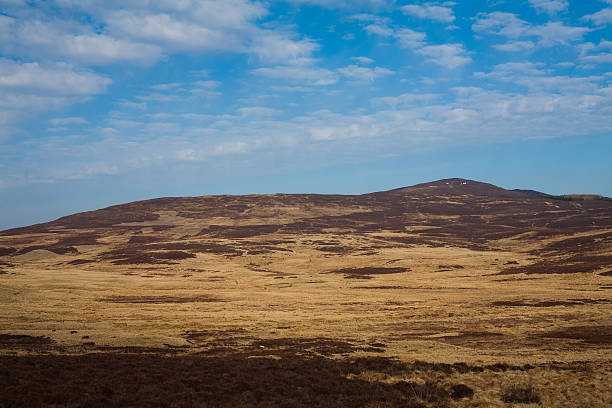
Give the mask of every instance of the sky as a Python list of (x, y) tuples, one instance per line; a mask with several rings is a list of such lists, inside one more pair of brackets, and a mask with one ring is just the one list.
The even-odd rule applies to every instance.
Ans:
[(448, 2), (363, 0), (46, 0), (0, 0), (0, 230), (51, 220), (64, 215), (131, 201), (166, 196), (262, 193), (366, 193), (452, 177), (470, 178), (509, 188), (535, 189), (549, 193), (599, 193), (612, 197), (612, 0), (477, 0)]

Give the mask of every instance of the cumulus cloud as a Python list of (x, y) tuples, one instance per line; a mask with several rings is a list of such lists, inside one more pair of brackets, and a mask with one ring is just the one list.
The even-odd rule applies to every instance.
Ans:
[(534, 9), (539, 13), (545, 13), (549, 15), (555, 15), (562, 11), (566, 11), (569, 6), (569, 0), (529, 0), (529, 2)]
[(405, 14), (423, 19), (427, 19), (447, 23), (451, 23), (456, 20), (453, 11), (450, 7), (445, 7), (431, 4), (430, 2), (423, 5), (408, 5), (400, 7), (401, 11)]

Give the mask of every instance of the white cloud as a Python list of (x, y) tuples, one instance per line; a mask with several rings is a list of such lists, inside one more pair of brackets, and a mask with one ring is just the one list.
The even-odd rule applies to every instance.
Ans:
[(595, 64), (612, 63), (612, 41), (601, 40), (599, 44), (587, 43), (581, 44), (580, 49), (581, 50), (579, 60), (586, 64)]
[(489, 74), (476, 73), (476, 76), (481, 77), (485, 77), (504, 80), (510, 80), (518, 75), (523, 75), (538, 76), (545, 75), (550, 71), (543, 70), (544, 65), (543, 63), (523, 62), (510, 62), (496, 65), (493, 70)]
[(529, 0), (530, 5), (535, 8), (536, 12), (541, 13), (545, 13), (549, 15), (555, 15), (562, 11), (566, 11), (569, 6), (569, 0)]
[(552, 75), (553, 70), (544, 69), (544, 63), (520, 62), (514, 62), (496, 65), (490, 73), (474, 73), (477, 78), (485, 78), (503, 82), (510, 82), (526, 88), (531, 92), (559, 93), (564, 94), (586, 94), (594, 92), (600, 87), (599, 83), (604, 79), (600, 76), (574, 77)]
[(110, 119), (108, 122), (111, 127), (116, 128), (130, 128), (139, 127), (143, 125), (143, 123), (138, 121), (122, 119)]
[[(561, 22), (548, 22), (543, 25), (532, 25), (518, 18), (515, 14), (502, 12), (494, 12), (490, 13), (482, 13), (478, 15), (472, 27), (475, 32), (498, 35), (515, 40), (523, 38), (534, 37), (538, 38), (538, 46), (551, 46), (557, 44), (562, 44), (566, 45), (572, 42), (581, 41), (585, 34), (593, 30), (586, 27), (567, 26)], [(519, 42), (515, 41), (505, 45), (501, 44), (502, 51), (506, 45), (506, 50), (513, 50), (512, 45), (527, 45), (526, 41)]]
[(137, 102), (126, 100), (121, 100), (119, 103), (120, 106), (127, 108), (136, 108), (142, 110), (146, 110), (147, 108), (147, 103), (145, 102)]
[(89, 123), (84, 118), (80, 117), (68, 117), (64, 118), (55, 118), (48, 121), (55, 127), (60, 126), (64, 126), (74, 124), (84, 124)]
[(591, 21), (597, 25), (606, 25), (612, 23), (612, 8), (606, 8), (593, 14), (587, 15), (582, 18), (585, 20)]
[(159, 44), (174, 52), (184, 52), (227, 51), (242, 52), (246, 51), (242, 36), (237, 33), (227, 32), (219, 28), (206, 26), (192, 22), (185, 18), (178, 18), (169, 14), (143, 14), (130, 11), (119, 11), (110, 15), (107, 19), (110, 31), (137, 40)]
[(309, 59), (313, 52), (320, 47), (309, 39), (302, 39), (300, 40), (292, 38), (290, 34), (272, 31), (262, 31), (259, 36), (255, 40), (251, 48), (251, 52), (257, 56), (262, 62), (271, 64), (286, 63), (298, 63), (306, 59)]
[(432, 63), (449, 68), (453, 69), (471, 62), (471, 58), (468, 56), (464, 46), (458, 43), (451, 44), (429, 45), (427, 43), (425, 33), (415, 31), (404, 27), (398, 28), (378, 23), (365, 26), (366, 31), (379, 36), (394, 38), (400, 48), (407, 49), (412, 49), (414, 53), (424, 56), (426, 61)]
[(21, 63), (6, 59), (0, 59), (0, 89), (40, 95), (89, 95), (103, 93), (113, 81), (109, 78), (89, 72), (75, 70), (70, 64), (59, 63), (42, 66), (38, 62), (26, 63)]
[(531, 41), (510, 41), (503, 44), (497, 44), (492, 46), (500, 51), (509, 52), (517, 52), (522, 51), (529, 50), (535, 47), (535, 44)]
[(23, 18), (17, 19), (0, 15), (0, 50), (7, 55), (31, 56), (37, 58), (61, 59), (88, 65), (100, 65), (121, 62), (149, 64), (173, 53), (185, 53), (198, 54), (214, 52), (226, 52), (250, 54), (269, 64), (293, 63), (297, 60), (310, 57), (319, 46), (307, 38), (299, 38), (291, 29), (279, 27), (272, 29), (261, 28), (257, 21), (269, 13), (262, 3), (248, 0), (183, 0), (179, 1), (161, 0), (109, 0), (102, 2), (87, 0), (55, 0), (55, 6), (66, 15), (72, 11), (87, 14), (92, 24), (84, 25), (71, 20), (52, 20), (36, 14), (24, 14)]
[(360, 63), (365, 64), (370, 64), (374, 62), (374, 60), (370, 58), (361, 56), (356, 56), (358, 57), (352, 57), (351, 59)]
[(394, 74), (394, 71), (381, 67), (376, 67), (372, 68), (359, 66), (355, 65), (350, 65), (337, 70), (342, 74), (342, 75), (351, 80), (358, 81), (370, 82), (381, 76), (390, 75)]
[(61, 21), (20, 20), (0, 15), (0, 50), (7, 55), (28, 56), (38, 58), (61, 59), (87, 65), (102, 65), (120, 62), (124, 62), (148, 64), (160, 58), (162, 54), (161, 48), (155, 45), (131, 41), (93, 32), (91, 28), (73, 23)]
[(296, 4), (304, 4), (315, 5), (335, 9), (349, 9), (353, 10), (360, 9), (372, 10), (376, 11), (379, 10), (390, 9), (394, 4), (396, 0), (285, 0), (288, 2)]
[(475, 32), (481, 32), (500, 35), (506, 37), (516, 39), (525, 35), (530, 28), (530, 24), (525, 21), (518, 18), (515, 14), (504, 12), (493, 12), (489, 13), (481, 13), (476, 17), (476, 21), (473, 23), (472, 28)]
[(408, 93), (406, 94), (402, 94), (398, 96), (392, 97), (378, 97), (371, 100), (374, 105), (389, 105), (395, 109), (398, 107), (407, 106), (417, 104), (429, 103), (435, 100), (441, 96), (437, 94), (427, 93), (420, 93), (416, 94), (412, 93)]
[(151, 89), (159, 91), (165, 91), (173, 89), (178, 87), (183, 86), (183, 83), (178, 82), (174, 82), (172, 83), (167, 83), (159, 84), (152, 86), (151, 85)]
[(210, 89), (218, 88), (221, 84), (221, 82), (213, 80), (206, 80), (204, 81), (196, 81), (192, 84), (199, 87)]
[(394, 30), (390, 27), (386, 25), (380, 24), (371, 24), (367, 26), (366, 25), (365, 30), (373, 34), (379, 35), (382, 36), (389, 37), (394, 35)]
[(560, 22), (548, 22), (547, 24), (539, 26), (534, 26), (529, 32), (530, 35), (534, 35), (540, 38), (539, 44), (544, 45), (563, 44), (567, 44), (574, 41), (580, 41), (586, 33), (592, 31), (592, 29), (585, 27), (581, 27), (567, 26)]
[(335, 84), (338, 80), (337, 74), (327, 69), (314, 67), (309, 65), (303, 66), (289, 65), (281, 66), (259, 68), (254, 70), (254, 74), (273, 79), (286, 80), (292, 82), (301, 83), (313, 86), (321, 86)]
[(400, 8), (403, 13), (423, 19), (430, 19), (436, 21), (447, 23), (451, 23), (455, 21), (455, 17), (451, 8), (434, 5), (427, 3), (423, 5), (408, 5), (400, 7)]
[(425, 33), (415, 31), (408, 28), (402, 28), (395, 31), (392, 36), (396, 38), (401, 49), (402, 48), (409, 48), (413, 49), (422, 47), (425, 45), (426, 35)]
[(239, 114), (244, 117), (270, 117), (282, 113), (278, 110), (262, 106), (253, 106), (251, 107), (244, 107), (238, 109)]
[(454, 69), (471, 62), (471, 58), (467, 54), (463, 44), (444, 44), (442, 45), (431, 45), (415, 50), (415, 53), (425, 56), (427, 61), (441, 66)]
[(535, 47), (535, 44), (531, 41), (508, 41), (507, 43), (501, 44), (496, 44), (492, 47), (500, 51), (511, 52), (516, 52), (529, 50)]

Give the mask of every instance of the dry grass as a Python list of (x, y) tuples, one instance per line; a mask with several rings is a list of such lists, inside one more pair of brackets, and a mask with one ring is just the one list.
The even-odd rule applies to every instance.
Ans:
[[(520, 201), (466, 196), (429, 197), (414, 189), (418, 199), (369, 196), (295, 196), (259, 196), (145, 203), (123, 212), (116, 208), (103, 214), (107, 221), (96, 221), (95, 213), (66, 221), (64, 225), (39, 226), (0, 235), (0, 335), (31, 336), (45, 341), (20, 341), (29, 337), (0, 337), (0, 355), (77, 355), (88, 352), (109, 353), (130, 350), (157, 356), (229, 355), (232, 362), (243, 358), (289, 361), (308, 367), (307, 359), (319, 359), (349, 391), (358, 386), (379, 397), (344, 404), (348, 406), (411, 406), (502, 407), (520, 400), (556, 407), (608, 407), (611, 401), (612, 347), (610, 339), (612, 323), (609, 266), (610, 240), (610, 205), (593, 201), (583, 213), (575, 202)], [(396, 402), (383, 403), (384, 396), (399, 395)], [(310, 399), (296, 395), (294, 407)], [(22, 365), (19, 358), (4, 363)], [(126, 357), (126, 367), (137, 363)]]

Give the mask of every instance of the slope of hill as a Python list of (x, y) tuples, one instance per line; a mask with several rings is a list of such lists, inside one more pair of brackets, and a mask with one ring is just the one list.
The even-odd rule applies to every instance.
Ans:
[[(463, 382), (476, 391), (473, 398), (453, 402), (454, 406), (504, 406), (501, 387), (507, 379), (521, 376), (541, 385), (537, 395), (549, 406), (603, 406), (612, 390), (605, 380), (612, 372), (612, 316), (610, 312), (612, 276), (612, 202), (603, 200), (560, 200), (527, 191), (512, 191), (466, 179), (449, 179), (392, 190), (360, 195), (290, 194), (161, 198), (130, 203), (63, 217), (51, 222), (0, 232), (0, 357), (16, 353), (66, 355), (66, 360), (45, 357), (42, 361), (16, 358), (9, 363), (20, 369), (32, 364), (78, 368), (72, 354), (111, 353), (129, 377), (133, 365), (175, 371), (178, 366), (226, 367), (239, 378), (244, 369), (279, 370), (285, 376), (289, 367), (308, 367), (305, 381), (318, 381), (315, 372), (344, 373), (320, 381), (343, 384), (347, 406), (365, 406), (373, 401), (396, 401), (386, 406), (399, 406), (415, 398), (427, 407), (437, 404), (423, 395), (435, 395), (448, 403), (452, 390), (438, 382), (441, 372), (450, 383)], [(327, 406), (335, 397), (317, 403), (309, 396), (294, 395), (299, 386), (287, 377), (279, 379), (303, 406)], [(560, 390), (570, 384), (576, 391), (559, 404)], [(598, 389), (580, 387), (583, 370)], [(142, 355), (181, 355), (172, 360), (149, 360)], [(366, 401), (352, 399), (359, 388), (374, 399)], [(411, 377), (432, 380), (428, 390), (423, 383), (409, 383)], [(87, 363), (108, 368), (102, 356)], [(245, 404), (228, 396), (225, 407)], [(423, 394), (408, 396), (409, 390), (421, 389)], [(130, 403), (110, 398), (111, 404)]]

